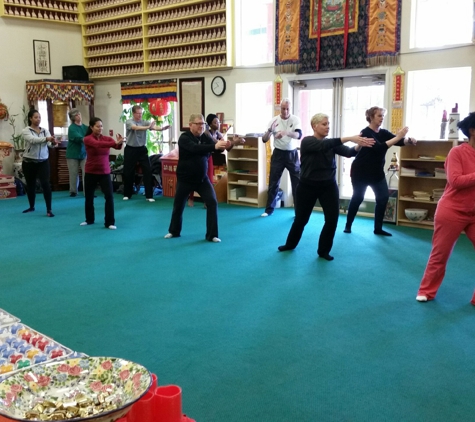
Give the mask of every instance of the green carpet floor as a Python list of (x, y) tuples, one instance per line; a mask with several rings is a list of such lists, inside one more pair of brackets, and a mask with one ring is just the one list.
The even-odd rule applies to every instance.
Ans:
[(26, 197), (0, 201), (1, 232), (0, 307), (20, 318), (24, 323), (73, 349), (94, 356), (116, 356), (139, 362), (158, 375), (160, 385), (177, 384), (183, 388), (183, 411), (198, 422), (431, 421), (467, 421), (475, 419), (475, 393), (472, 384), (475, 373), (475, 308), (469, 303), (475, 286), (473, 248), (465, 236), (461, 237), (450, 260), (445, 280), (435, 301), (420, 305), (414, 298), (430, 251), (431, 231), (386, 225), (393, 238), (375, 236), (372, 232), (373, 219), (356, 218), (351, 236), (342, 232), (345, 216), (341, 216), (332, 253), (336, 260), (329, 262), (317, 258), (316, 248), (323, 217), (318, 211), (313, 214), (298, 249), (280, 254), (276, 247), (284, 243), (293, 218), (293, 209), (278, 209), (272, 217), (260, 219), (261, 209), (219, 204), (220, 245), (204, 241), (206, 212), (199, 203), (185, 210), (182, 237), (165, 240), (173, 201), (167, 197), (148, 204), (141, 195), (125, 203), (115, 195), (117, 231), (103, 228), (103, 198), (96, 198), (97, 224), (80, 228), (84, 216), (84, 198), (69, 198), (67, 191), (53, 194), (54, 218), (46, 218), (42, 195), (37, 198), (36, 213), (22, 214), (27, 205)]

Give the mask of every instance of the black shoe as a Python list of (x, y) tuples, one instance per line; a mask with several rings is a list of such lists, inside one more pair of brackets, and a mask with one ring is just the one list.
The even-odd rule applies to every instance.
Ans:
[(77, 193), (71, 192), (70, 195), (70, 197), (76, 197), (77, 195)]
[(387, 236), (392, 236), (392, 234), (381, 229), (377, 229), (379, 230), (374, 230), (374, 234), (378, 235)]

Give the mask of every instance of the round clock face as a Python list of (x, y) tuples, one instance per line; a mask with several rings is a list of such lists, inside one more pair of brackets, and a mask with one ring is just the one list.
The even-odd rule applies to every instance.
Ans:
[(216, 96), (220, 96), (223, 95), (226, 89), (226, 83), (223, 77), (219, 76), (217, 76), (212, 80), (211, 87), (212, 91)]

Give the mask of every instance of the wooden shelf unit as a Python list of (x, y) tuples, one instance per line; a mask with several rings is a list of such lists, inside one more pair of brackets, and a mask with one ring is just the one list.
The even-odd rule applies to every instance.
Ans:
[(110, 0), (82, 0), (79, 8), (82, 27), (84, 64), (91, 79), (116, 77), (127, 75), (133, 75), (229, 69), (231, 65), (230, 36), (231, 32), (230, 19), (231, 0), (178, 0), (173, 3), (169, 0), (124, 0), (117, 2)]
[[(445, 159), (451, 148), (457, 145), (459, 141), (445, 140), (427, 141), (421, 140), (414, 146), (407, 146), (400, 148), (400, 161), (397, 218), (397, 225), (429, 229), (433, 229), (433, 220), (435, 212), (437, 206), (437, 202), (431, 199), (430, 201), (414, 199), (413, 191), (419, 191), (428, 192), (431, 196), (433, 189), (440, 189), (445, 187), (446, 183), (446, 179), (438, 177), (409, 175), (403, 174), (402, 168), (413, 168), (434, 174), (435, 168), (439, 168), (444, 167)], [(410, 221), (405, 215), (406, 208), (419, 208), (429, 210), (427, 219), (419, 222)], [(441, 157), (432, 159), (420, 158), (421, 157)]]
[[(228, 153), (228, 203), (247, 206), (264, 207), (267, 199), (267, 190), (265, 166), (266, 166), (265, 146), (261, 137), (253, 137), (245, 136), (246, 143), (243, 148), (235, 147)], [(244, 197), (250, 199), (246, 201), (237, 199), (233, 199), (232, 190), (238, 188), (242, 188), (245, 192)]]
[(80, 24), (78, 7), (80, 2), (71, 0), (0, 0), (0, 16), (5, 17), (9, 17), (32, 20), (53, 22), (58, 23), (78, 25)]

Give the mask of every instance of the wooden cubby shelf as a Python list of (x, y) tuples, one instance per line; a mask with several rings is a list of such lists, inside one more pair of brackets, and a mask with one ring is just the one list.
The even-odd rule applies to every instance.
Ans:
[[(433, 220), (438, 201), (433, 199), (433, 189), (444, 189), (447, 181), (443, 176), (444, 172), (435, 171), (444, 167), (445, 160), (451, 148), (457, 145), (459, 141), (445, 140), (432, 141), (428, 140), (421, 140), (414, 146), (407, 146), (400, 148), (400, 161), (397, 217), (397, 224), (403, 226), (433, 229)], [(418, 208), (428, 210), (427, 218), (418, 222), (409, 220), (405, 214), (405, 210), (409, 208)], [(430, 199), (428, 200), (421, 194), (416, 195), (415, 192), (429, 193)]]
[(228, 203), (247, 206), (264, 207), (267, 199), (267, 190), (265, 172), (265, 166), (266, 162), (265, 153), (265, 146), (260, 137), (253, 137), (245, 136), (246, 144), (242, 147), (234, 147), (228, 154)]
[[(231, 28), (228, 20), (231, 5), (230, 0), (195, 0), (189, 1), (175, 0), (85, 0), (80, 3), (80, 20), (82, 28), (84, 66), (88, 69), (90, 78), (108, 78), (131, 75), (153, 74), (230, 69), (231, 62), (229, 33)], [(136, 65), (140, 65), (140, 70), (136, 71)], [(33, 1), (31, 0), (12, 0), (16, 1)]]

